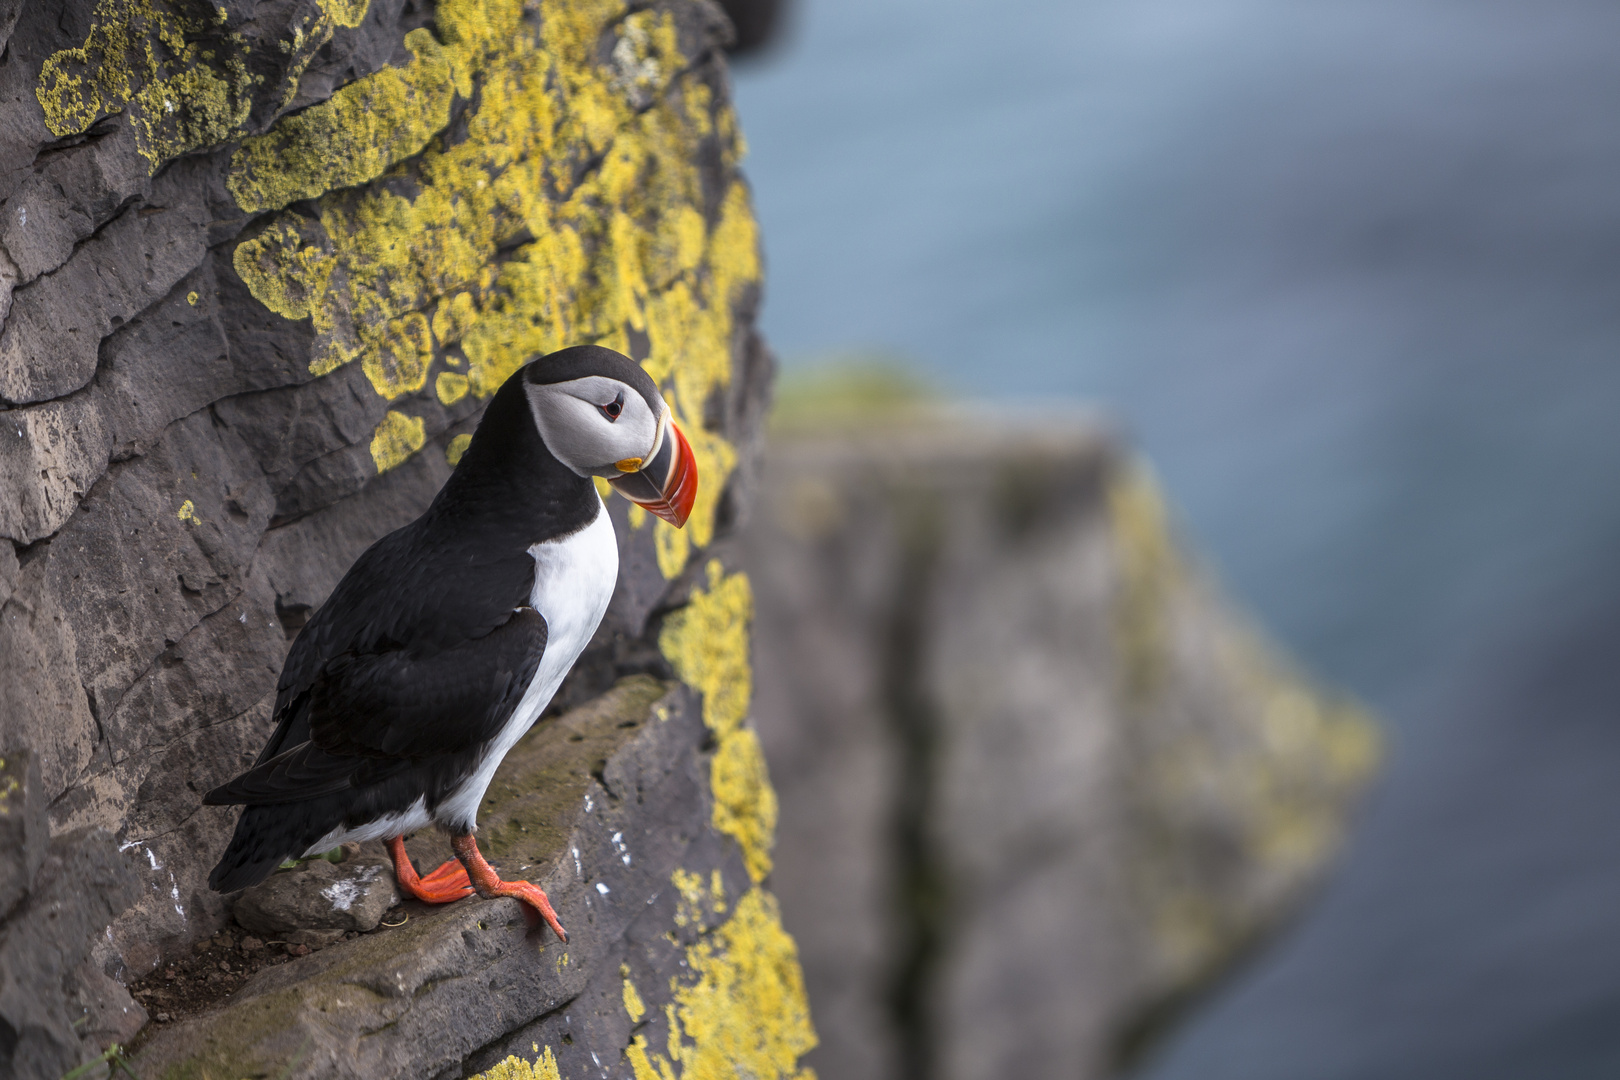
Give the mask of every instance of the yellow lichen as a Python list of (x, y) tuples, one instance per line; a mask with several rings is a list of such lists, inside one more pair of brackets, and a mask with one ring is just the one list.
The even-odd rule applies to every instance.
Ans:
[(291, 37), (279, 43), (281, 51), (289, 56), (289, 63), (280, 89), (279, 102), (284, 107), (291, 104), (297, 95), (299, 81), (309, 65), (331, 39), (336, 27), (355, 28), (362, 23), (368, 7), (368, 0), (319, 0), (317, 7), (291, 26)]
[(740, 1076), (763, 1080), (814, 1080), (812, 1071), (798, 1067), (799, 1058), (816, 1045), (795, 945), (782, 927), (776, 900), (757, 887), (740, 898), (733, 915), (712, 934), (686, 951), (687, 965), (695, 981), (672, 980), (673, 1004), (666, 1009), (669, 1031), (664, 1054), (651, 1050), (645, 1036), (637, 1035), (625, 1052), (637, 1080), (729, 1080)]
[(539, 1057), (531, 1063), (513, 1054), (484, 1072), (475, 1075), (471, 1080), (561, 1080), (558, 1065), (552, 1050), (548, 1045), (539, 1052)]
[(199, 299), (199, 293), (195, 291), (191, 291), (187, 293), (187, 298), (188, 305), (195, 306)]
[(389, 410), (375, 431), (369, 447), (379, 475), (401, 464), (422, 448), (426, 440), (424, 419)]
[(248, 213), (281, 208), (297, 200), (315, 198), (329, 191), (374, 179), (395, 163), (420, 151), (447, 123), (454, 90), (448, 54), (427, 29), (415, 29), (404, 38), (414, 60), (404, 68), (388, 67), (338, 89), (328, 100), (285, 117), (267, 134), (246, 140), (233, 157), (227, 186), (240, 206)]
[(631, 14), (619, 23), (619, 39), (612, 51), (612, 62), (616, 70), (614, 85), (634, 97), (650, 100), (662, 91), (679, 59), (676, 43), (676, 32), (672, 14), (645, 9)]
[(449, 443), (446, 450), (446, 457), (449, 464), (455, 466), (459, 463), (471, 442), (473, 436), (464, 433), (456, 435)]
[(439, 374), (435, 381), (435, 392), (439, 401), (446, 406), (453, 405), (467, 395), (469, 387), (467, 378), (459, 373), (446, 371)]
[(337, 25), (347, 28), (357, 28), (363, 20), (369, 5), (369, 0), (323, 0), (320, 6), (327, 18)]
[[(11, 812), (12, 798), (21, 788), (21, 783), (13, 774), (0, 776), (0, 817), (9, 816)], [(0, 774), (4, 774), (6, 767), (6, 762), (5, 758), (0, 758)]]
[(413, 312), (390, 324), (380, 347), (367, 352), (362, 367), (374, 389), (383, 398), (390, 401), (419, 390), (426, 384), (433, 356), (430, 334), (426, 317)]
[(272, 311), (288, 319), (314, 318), (317, 332), (330, 332), (333, 322), (322, 318), (329, 310), (325, 301), (329, 281), (338, 263), (317, 246), (305, 244), (299, 220), (285, 218), (277, 221), (257, 236), (239, 244), (233, 254), (233, 266), (255, 297)]
[(706, 886), (701, 876), (683, 868), (676, 868), (671, 877), (671, 882), (677, 890), (678, 898), (674, 920), (677, 927), (695, 926), (704, 929), (718, 920), (713, 917), (724, 913), (725, 909), (723, 882), (717, 868)]
[(633, 1023), (639, 1023), (646, 1012), (646, 1007), (630, 976), (628, 965), (621, 965), (620, 971), (623, 984), (622, 991), (623, 1003), (627, 1014)]
[(748, 626), (753, 614), (752, 592), (747, 577), (741, 573), (726, 575), (719, 560), (711, 560), (706, 568), (708, 588), (695, 587), (687, 604), (667, 617), (660, 635), (660, 649), (683, 680), (703, 693), (703, 721), (722, 739), (743, 724), (751, 697), (752, 687), (749, 660)]
[(756, 735), (744, 726), (752, 690), (747, 628), (752, 616), (752, 593), (745, 574), (726, 575), (717, 559), (707, 565), (708, 589), (695, 588), (687, 605), (668, 616), (660, 635), (660, 649), (682, 680), (703, 693), (703, 718), (718, 743), (711, 766), (711, 787), (714, 799), (713, 822), (718, 830), (738, 840), (751, 876), (758, 882), (769, 873), (777, 806)]
[(240, 34), (225, 30), (226, 16), (222, 11), (209, 20), (173, 10), (161, 0), (99, 0), (92, 14), (91, 30), (80, 47), (58, 51), (44, 61), (36, 94), (51, 133), (61, 137), (82, 133), (103, 117), (123, 112), (135, 137), (135, 145), (153, 173), (165, 162), (190, 151), (215, 145), (234, 137), (246, 122), (252, 106), (250, 94), (259, 77), (249, 73), (244, 57), (248, 48)]
[(193, 500), (186, 499), (180, 507), (177, 513), (177, 517), (181, 520), (194, 524), (201, 524), (201, 520), (196, 513)]
[(740, 728), (718, 743), (711, 766), (711, 785), (714, 799), (713, 822), (718, 830), (736, 838), (741, 846), (750, 875), (757, 883), (768, 874), (772, 866), (771, 849), (778, 817), (778, 802), (770, 783), (765, 760), (757, 735), (749, 728)]

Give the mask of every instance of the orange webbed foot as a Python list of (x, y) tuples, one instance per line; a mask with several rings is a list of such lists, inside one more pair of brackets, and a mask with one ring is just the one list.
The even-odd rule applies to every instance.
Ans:
[(463, 866), (456, 860), (448, 860), (424, 878), (419, 878), (404, 848), (403, 837), (395, 837), (386, 844), (395, 866), (396, 879), (403, 894), (424, 902), (434, 904), (449, 903), (463, 898), (473, 892), (473, 887)]
[(486, 898), (509, 897), (520, 900), (524, 905), (525, 916), (532, 926), (538, 921), (544, 921), (565, 945), (568, 941), (568, 936), (560, 923), (546, 894), (539, 886), (527, 881), (504, 882), (483, 857), (472, 834), (452, 838), (452, 847), (479, 895)]

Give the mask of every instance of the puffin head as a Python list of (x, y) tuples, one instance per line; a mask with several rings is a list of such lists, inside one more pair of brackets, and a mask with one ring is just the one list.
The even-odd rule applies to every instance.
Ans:
[(610, 349), (591, 344), (563, 349), (531, 363), (522, 370), (523, 388), (540, 436), (552, 454), (576, 475), (603, 477), (622, 495), (679, 528), (687, 520), (695, 499), (698, 480), (690, 446), (675, 422), (655, 383), (634, 360)]

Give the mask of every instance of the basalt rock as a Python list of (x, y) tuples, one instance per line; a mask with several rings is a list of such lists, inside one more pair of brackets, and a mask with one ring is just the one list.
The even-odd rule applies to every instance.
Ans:
[[(758, 246), (721, 48), (732, 32), (708, 0), (269, 0), (205, 4), (167, 0), (65, 0), (50, 4), (0, 3), (0, 642), (0, 749), (25, 751), (52, 842), (9, 825), (0, 840), (25, 855), (0, 878), (0, 939), (20, 949), (46, 895), (75, 912), (58, 920), (52, 960), (4, 969), (5, 988), (0, 1054), (19, 1075), (56, 1078), (128, 1031), (69, 984), (83, 965), (122, 986), (161, 970), (227, 925), (230, 901), (206, 889), (206, 874), (230, 835), (236, 810), (201, 807), (201, 793), (241, 771), (267, 738), (276, 678), (291, 641), (360, 551), (426, 508), (464, 449), (489, 395), (526, 360), (572, 343), (598, 341), (641, 360), (669, 397), (696, 454), (703, 490), (683, 532), (612, 503), (624, 573), (608, 617), (553, 710), (593, 700), (633, 673), (714, 687), (714, 656), (746, 655), (746, 610), (732, 605), (687, 633), (687, 608), (737, 582), (719, 542), (746, 508), (772, 363), (752, 324), (761, 281)], [(768, 789), (721, 769), (722, 834), (738, 853), (763, 850)], [(728, 763), (758, 761), (742, 707), (719, 706), (702, 751)], [(471, 1004), (440, 1020), (478, 1031), (455, 1045), (484, 1045), (508, 1029)], [(70, 889), (88, 874), (135, 888)], [(694, 639), (716, 633), (744, 642), (719, 651)], [(618, 1061), (626, 1046), (589, 1045)]]
[(916, 410), (899, 400), (873, 417), (801, 418), (772, 445), (745, 559), (759, 595), (757, 716), (784, 822), (775, 869), (787, 928), (797, 937), (822, 1044), (807, 1060), (821, 1075), (846, 1080), (1107, 1076), (1129, 1064), (1186, 1002), (1298, 903), (1328, 863), (1376, 757), (1376, 730), (1353, 705), (1312, 686), (1249, 627), (1177, 546), (1152, 483), (1101, 425), (1078, 417)]

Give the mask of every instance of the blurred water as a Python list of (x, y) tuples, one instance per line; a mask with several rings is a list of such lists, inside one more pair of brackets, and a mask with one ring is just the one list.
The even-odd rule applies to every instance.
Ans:
[(1595, 1075), (1620, 1061), (1620, 985), (1620, 782), (1620, 689), (1609, 672), (1620, 645), (1620, 62), (1620, 7), (1584, 0), (1161, 0), (1027, 1), (801, 0), (795, 33), (776, 56), (735, 78), (770, 266), (765, 331), (788, 362), (857, 347), (907, 355), (959, 391), (1018, 399), (1081, 397), (1106, 403), (1156, 464), (1195, 542), (1242, 600), (1313, 669), (1377, 704), (1396, 724), (1401, 754), (1326, 902), (1184, 1034), (1156, 1071), (1167, 1077)]

